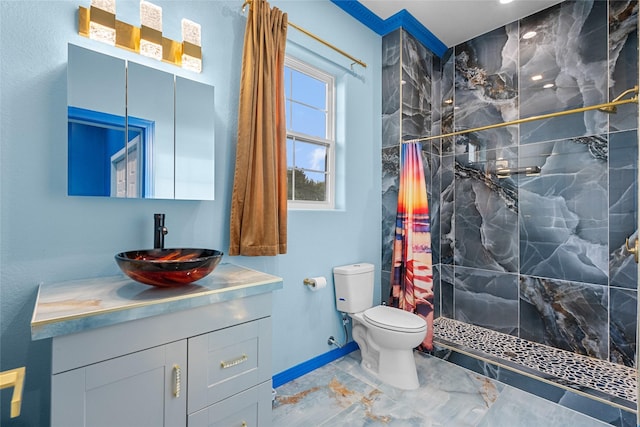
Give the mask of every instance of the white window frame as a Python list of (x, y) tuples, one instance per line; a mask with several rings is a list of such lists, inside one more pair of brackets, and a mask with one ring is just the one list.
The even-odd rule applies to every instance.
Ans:
[[(318, 201), (288, 200), (288, 208), (292, 210), (329, 210), (335, 208), (335, 158), (336, 148), (335, 125), (336, 118), (335, 115), (335, 80), (334, 76), (304, 62), (289, 56), (285, 56), (285, 66), (321, 81), (325, 83), (327, 88), (326, 95), (326, 138), (321, 138), (292, 131), (287, 129), (287, 139), (293, 139), (304, 142), (309, 142), (324, 145), (327, 150), (327, 168), (325, 177), (326, 181), (326, 201)], [(294, 194), (295, 189), (292, 189), (292, 194)]]

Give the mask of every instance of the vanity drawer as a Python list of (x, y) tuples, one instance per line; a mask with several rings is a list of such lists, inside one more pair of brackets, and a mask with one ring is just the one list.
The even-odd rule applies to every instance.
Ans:
[(237, 394), (188, 416), (187, 424), (189, 427), (271, 427), (272, 413), (271, 381), (266, 382)]
[(241, 392), (271, 379), (271, 317), (264, 318), (194, 337), (188, 340), (188, 405), (187, 412), (191, 414), (222, 400), (227, 397)]

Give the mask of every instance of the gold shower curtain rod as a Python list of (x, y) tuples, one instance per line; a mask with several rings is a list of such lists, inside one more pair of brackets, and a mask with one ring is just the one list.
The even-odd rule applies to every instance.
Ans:
[[(426, 141), (434, 139), (455, 136), (475, 132), (503, 127), (562, 116), (594, 110), (599, 110), (608, 113), (616, 113), (616, 106), (631, 103), (638, 103), (638, 85), (634, 87), (625, 91), (612, 101), (591, 106), (541, 115), (505, 122), (469, 129), (462, 130), (449, 133), (426, 137), (419, 138), (403, 141), (401, 143), (413, 143)], [(621, 99), (632, 93), (636, 94), (632, 98), (626, 99)]]
[[(347, 53), (341, 49), (321, 38), (305, 29), (289, 21), (286, 25), (290, 26), (308, 36), (330, 48), (353, 61), (353, 63), (360, 65), (365, 68), (368, 67), (366, 63), (358, 59)], [(242, 7), (242, 11), (244, 12), (247, 5), (251, 4), (251, 0), (245, 0)]]

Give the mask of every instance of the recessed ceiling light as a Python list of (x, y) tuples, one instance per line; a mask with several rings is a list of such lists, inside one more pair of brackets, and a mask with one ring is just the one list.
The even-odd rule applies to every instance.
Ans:
[(525, 39), (530, 39), (536, 36), (537, 34), (537, 32), (535, 31), (529, 31), (524, 34), (523, 34), (522, 38)]
[(544, 77), (540, 74), (536, 75), (535, 75), (531, 77), (531, 80), (536, 81), (538, 81), (542, 79)]
[(543, 88), (548, 89), (554, 87), (554, 84), (552, 83), (548, 83), (544, 85)]
[(507, 4), (512, 2), (514, 0), (499, 0), (500, 4)]

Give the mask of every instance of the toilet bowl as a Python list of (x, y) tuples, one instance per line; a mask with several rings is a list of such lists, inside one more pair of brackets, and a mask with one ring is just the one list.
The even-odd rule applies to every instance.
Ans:
[(421, 343), (426, 334), (426, 322), (417, 315), (396, 308), (384, 306), (375, 306), (363, 312), (351, 314), (353, 321), (353, 338), (360, 347), (362, 359), (361, 366), (367, 371), (389, 385), (402, 389), (410, 390), (419, 388), (419, 383), (416, 370), (413, 349)]
[(349, 314), (353, 321), (352, 336), (360, 348), (362, 360), (361, 365), (364, 370), (385, 383), (401, 389), (411, 390), (419, 387), (413, 351), (424, 339), (427, 329), (426, 321), (415, 314), (383, 305), (373, 306), (373, 264), (360, 263), (334, 268), (334, 280), (336, 292), (336, 301), (338, 310)]

